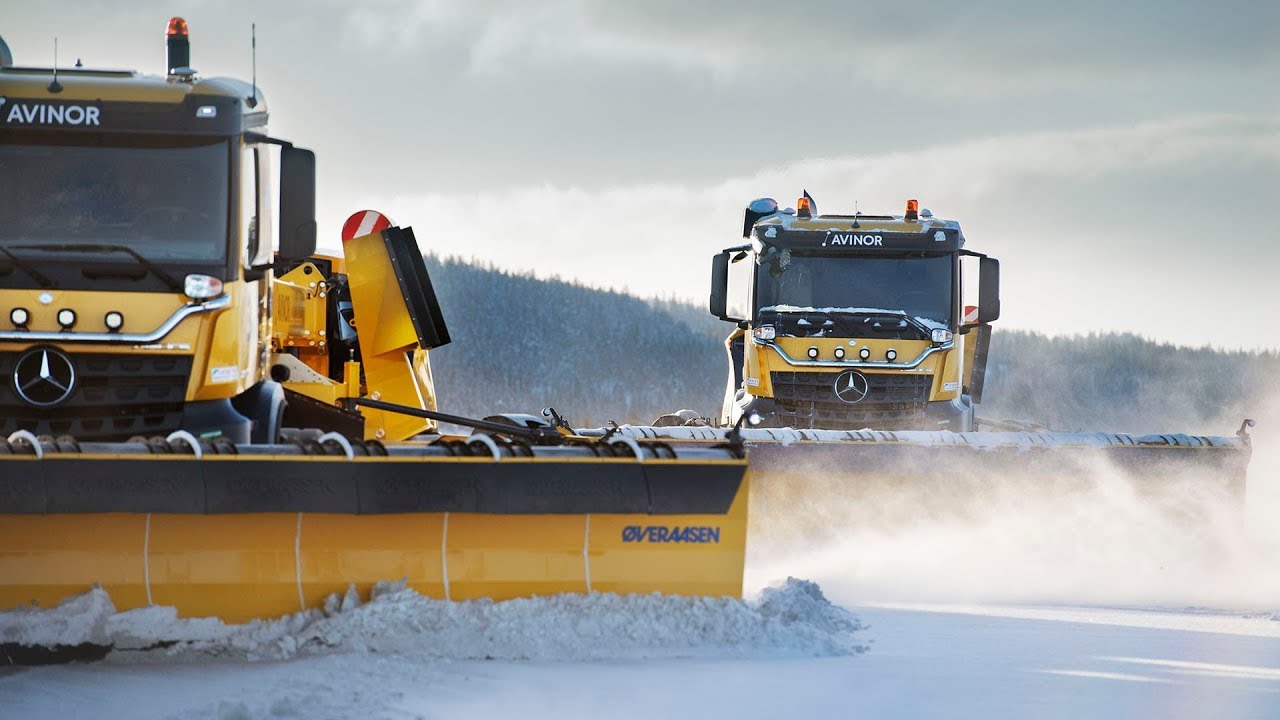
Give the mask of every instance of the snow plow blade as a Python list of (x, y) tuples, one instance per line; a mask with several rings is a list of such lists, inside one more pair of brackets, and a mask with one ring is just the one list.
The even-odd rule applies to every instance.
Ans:
[(67, 441), (0, 441), (0, 610), (30, 604), (49, 606), (98, 584), (108, 591), (119, 611), (149, 605), (175, 606), (183, 617), (215, 616), (230, 623), (272, 617), (318, 606), (353, 583), (363, 595), (377, 581), (405, 579), (421, 595), (452, 600), (598, 592), (741, 596), (749, 483), (742, 453), (729, 446), (673, 449), (662, 443), (623, 441), (533, 447), (485, 436), (482, 440), (384, 445), (335, 439), (286, 445), (201, 444), (197, 454), (186, 440), (77, 445)]
[[(832, 499), (855, 500), (852, 511), (884, 521), (891, 514), (963, 512), (968, 502), (989, 500), (1012, 487), (1032, 492), (1070, 492), (1116, 479), (1137, 497), (1157, 503), (1172, 498), (1183, 503), (1190, 486), (1207, 502), (1210, 496), (1242, 506), (1245, 498), (1247, 468), (1252, 449), (1244, 426), (1236, 436), (1144, 435), (1089, 433), (874, 431), (842, 431), (775, 429), (745, 429), (738, 431), (746, 448), (754, 484), (753, 501), (774, 517), (782, 513), (811, 520), (834, 511)], [(722, 442), (734, 431), (707, 427), (667, 427), (625, 426), (614, 433), (640, 440), (662, 440), (680, 448)], [(849, 503), (840, 503), (840, 513), (851, 512)], [(599, 431), (583, 430), (580, 434), (591, 435)]]

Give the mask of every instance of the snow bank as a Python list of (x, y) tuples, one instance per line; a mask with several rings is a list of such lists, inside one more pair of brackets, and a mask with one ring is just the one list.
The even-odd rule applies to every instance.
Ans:
[(352, 588), (345, 596), (331, 596), (324, 609), (298, 613), (273, 620), (229, 626), (215, 619), (179, 619), (172, 607), (146, 607), (117, 614), (106, 592), (96, 588), (50, 609), (22, 609), (0, 613), (0, 642), (47, 645), (110, 644), (119, 649), (146, 649), (167, 644), (146, 654), (169, 658), (186, 655), (281, 660), (297, 655), (341, 651), (411, 653), (435, 658), (564, 661), (690, 657), (795, 657), (855, 654), (864, 650), (855, 635), (863, 627), (850, 612), (832, 605), (815, 583), (790, 578), (782, 585), (767, 588), (754, 600), (658, 595), (570, 594), (495, 602), (488, 600), (451, 602), (423, 597), (400, 583), (379, 583), (364, 604)]
[(106, 627), (107, 620), (116, 614), (116, 608), (105, 591), (95, 587), (90, 591), (67, 599), (54, 608), (21, 607), (0, 613), (0, 643), (13, 643), (32, 646), (76, 645), (86, 643), (105, 645), (108, 641)]

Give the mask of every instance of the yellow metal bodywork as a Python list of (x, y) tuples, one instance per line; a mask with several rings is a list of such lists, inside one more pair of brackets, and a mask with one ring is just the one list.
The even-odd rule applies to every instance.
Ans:
[[(345, 362), (343, 378), (328, 378), (327, 294), (330, 283), (315, 264), (305, 262), (274, 281), (274, 292), (272, 350), (277, 353), (291, 353), (322, 377), (284, 382), (285, 388), (332, 405), (345, 399), (366, 396), (374, 399), (427, 410), (436, 410), (435, 393), (426, 349), (419, 346), (418, 338), (380, 232), (347, 241), (341, 267), (347, 275), (363, 362)], [(365, 439), (402, 440), (437, 429), (436, 422), (397, 413), (361, 408), (365, 421)]]
[[(379, 355), (364, 355), (364, 371), (370, 398), (430, 410), (437, 409), (426, 349), (415, 347)], [(410, 416), (362, 407), (361, 411), (365, 418), (365, 439), (407, 439), (421, 433), (435, 431), (437, 422)]]
[[(180, 294), (104, 292), (87, 290), (60, 290), (0, 289), (0, 308), (22, 307), (29, 310), (31, 317), (28, 327), (33, 331), (58, 331), (56, 315), (59, 310), (72, 309), (79, 319), (65, 341), (56, 345), (69, 354), (86, 353), (138, 356), (191, 356), (194, 362), (185, 397), (185, 401), (216, 400), (234, 397), (261, 380), (262, 370), (259, 361), (259, 283), (236, 280), (225, 283), (224, 291), (231, 301), (228, 308), (187, 317), (163, 338), (151, 344), (116, 344), (75, 342), (75, 332), (106, 333), (103, 317), (110, 310), (119, 311), (126, 321), (120, 332), (138, 334), (154, 331), (191, 300)], [(42, 343), (0, 341), (0, 352), (19, 352)], [(53, 296), (51, 303), (41, 303), (37, 297), (46, 292)], [(221, 369), (215, 382), (214, 369)]]
[(382, 236), (379, 232), (351, 239), (344, 244), (346, 270), (355, 313), (356, 326), (360, 336), (362, 355), (380, 355), (418, 346), (418, 336), (401, 292), (399, 283)]
[[(360, 344), (369, 398), (430, 410), (437, 408), (426, 349), (420, 347), (418, 335), (381, 233), (373, 233), (344, 242), (344, 260)], [(366, 439), (401, 439), (437, 429), (435, 421), (361, 407), (365, 419)]]
[(328, 283), (316, 265), (307, 261), (273, 281), (272, 346), (275, 351), (292, 350), (297, 353), (298, 357), (318, 372), (327, 372), (327, 297)]
[[(497, 600), (568, 592), (665, 593), (685, 595), (741, 596), (745, 555), (750, 479), (748, 472), (726, 515), (496, 515), (469, 513), (423, 513), (380, 515), (277, 513), (211, 515), (102, 513), (98, 514), (0, 515), (0, 610), (31, 603), (49, 607), (95, 583), (107, 590), (119, 611), (153, 604), (175, 606), (183, 617), (215, 616), (231, 623), (273, 617), (321, 605), (328, 594), (344, 592), (352, 583), (363, 594), (376, 582), (406, 579), (409, 587), (427, 597), (456, 600), (486, 597)], [(717, 543), (635, 543), (633, 529), (653, 526), (717, 528)], [(424, 462), (419, 459), (361, 458), (355, 462)], [(476, 458), (451, 458), (425, 462), (484, 462)], [(515, 457), (504, 462), (539, 462)], [(202, 462), (236, 462), (208, 457)], [(603, 459), (592, 462), (635, 462)]]
[[(863, 347), (871, 348), (872, 358), (883, 359), (887, 350), (893, 348), (898, 354), (898, 362), (915, 358), (929, 346), (928, 342), (916, 341), (837, 338), (779, 338), (775, 341), (791, 358), (807, 358), (808, 347), (818, 347), (820, 359), (832, 360), (835, 347), (845, 347), (846, 356), (852, 364)], [(770, 372), (813, 372), (830, 374), (833, 380), (845, 368), (837, 367), (808, 367), (791, 365), (771, 347), (755, 343), (748, 339), (745, 355), (745, 367), (744, 383), (749, 394), (761, 397), (774, 397)], [(925, 374), (934, 378), (929, 401), (948, 401), (959, 395), (960, 368), (956, 348), (933, 353), (918, 366), (909, 370), (862, 367), (856, 368), (866, 374)], [(947, 389), (948, 382), (954, 385)]]

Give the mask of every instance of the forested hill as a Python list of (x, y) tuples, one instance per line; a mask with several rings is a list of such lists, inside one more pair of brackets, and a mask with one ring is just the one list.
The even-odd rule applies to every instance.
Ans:
[[(550, 404), (578, 426), (598, 426), (609, 420), (646, 423), (662, 413), (686, 407), (713, 418), (722, 402), (727, 370), (723, 341), (731, 326), (714, 319), (701, 307), (679, 302), (648, 300), (558, 280), (547, 280), (432, 256), (425, 258), (454, 341), (430, 355), (442, 411), (474, 416), (503, 412), (537, 412)], [(1280, 353), (1177, 348), (1128, 335), (1108, 334), (1053, 338), (1031, 332), (996, 330), (993, 340), (985, 400), (978, 410), (981, 416), (1041, 423), (1058, 430), (1230, 433), (1248, 413), (1258, 412), (1265, 393), (1280, 377)]]
[(1149, 341), (1132, 334), (1095, 334), (1052, 338), (1032, 332), (996, 330), (993, 334), (986, 393), (978, 415), (998, 419), (1008, 418), (1041, 423), (1055, 430), (1098, 430), (1144, 432), (1184, 432), (1202, 434), (1232, 434), (1244, 418), (1263, 414), (1266, 405), (1280, 403), (1280, 353), (1235, 351), (1182, 347)]
[(717, 413), (725, 385), (727, 364), (722, 343), (729, 326), (684, 304), (657, 304), (622, 293), (605, 291), (556, 280), (545, 280), (430, 256), (425, 259), (453, 339), (451, 344), (430, 354), (441, 410), (473, 416), (504, 412), (538, 412), (551, 405), (578, 426), (599, 425), (611, 420), (647, 423), (664, 412), (689, 407), (707, 415)]

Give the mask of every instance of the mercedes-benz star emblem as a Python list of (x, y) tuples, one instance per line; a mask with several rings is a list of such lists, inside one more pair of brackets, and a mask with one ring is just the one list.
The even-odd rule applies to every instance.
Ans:
[(41, 407), (52, 407), (60, 404), (70, 397), (75, 387), (76, 375), (70, 359), (61, 351), (50, 348), (35, 348), (21, 356), (14, 367), (13, 378), (13, 385), (19, 397), (32, 406)]
[(869, 393), (869, 382), (865, 375), (857, 371), (849, 370), (839, 374), (834, 383), (834, 392), (837, 398), (846, 403), (855, 404), (865, 399)]

